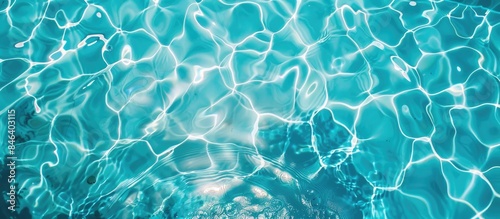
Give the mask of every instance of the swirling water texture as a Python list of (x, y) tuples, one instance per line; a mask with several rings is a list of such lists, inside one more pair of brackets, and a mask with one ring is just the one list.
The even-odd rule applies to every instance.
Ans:
[(21, 202), (34, 218), (148, 218), (427, 218), (493, 218), (500, 213), (500, 120), (499, 103), (500, 9), (494, 1), (366, 1), (361, 0), (311, 1), (156, 0), (150, 1), (55, 0), (51, 1), (3, 0), (0, 4), (0, 70), (0, 109), (3, 116), (11, 107), (18, 111), (18, 183), (24, 191)]

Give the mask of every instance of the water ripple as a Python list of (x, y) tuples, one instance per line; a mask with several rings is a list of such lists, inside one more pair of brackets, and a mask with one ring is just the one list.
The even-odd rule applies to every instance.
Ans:
[[(495, 1), (430, 0), (376, 1), (282, 1), (182, 0), (123, 1), (52, 1), (0, 0), (0, 96), (0, 112), (5, 115), (9, 109), (16, 109), (17, 179), (21, 194), (19, 211), (12, 214), (25, 218), (391, 218), (493, 218), (500, 214), (500, 139), (500, 71), (497, 64), (500, 53), (500, 4)], [(5, 146), (1, 151), (2, 158), (9, 155)], [(2, 179), (9, 174), (2, 164)], [(1, 125), (0, 131), (7, 132), (7, 125)]]

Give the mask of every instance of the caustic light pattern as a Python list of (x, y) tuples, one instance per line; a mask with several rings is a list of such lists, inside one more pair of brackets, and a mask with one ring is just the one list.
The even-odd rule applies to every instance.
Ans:
[(16, 153), (17, 211), (8, 210), (8, 161), (7, 138), (2, 136), (2, 214), (12, 214), (20, 218), (316, 218), (497, 218), (500, 214), (500, 74), (500, 4), (496, 1), (408, 0), (265, 0), (247, 1), (225, 0), (49, 0), (0, 0), (0, 93), (1, 133), (7, 133), (7, 116), (10, 109), (16, 110)]

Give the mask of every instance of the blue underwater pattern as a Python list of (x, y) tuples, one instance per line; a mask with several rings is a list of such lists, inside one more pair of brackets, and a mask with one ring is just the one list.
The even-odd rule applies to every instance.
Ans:
[[(489, 0), (197, 0), (0, 0), (0, 80), (1, 184), (0, 218), (131, 218), (440, 218), (500, 218), (500, 24), (500, 1)], [(16, 136), (12, 145), (7, 136)], [(15, 120), (15, 135), (10, 125)]]

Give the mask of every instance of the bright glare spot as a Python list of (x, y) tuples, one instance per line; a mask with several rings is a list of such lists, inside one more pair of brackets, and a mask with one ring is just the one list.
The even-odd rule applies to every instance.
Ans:
[(457, 67), (457, 71), (461, 72), (461, 69), (458, 65)]
[(93, 84), (95, 80), (92, 80), (91, 82), (87, 84), (83, 89), (82, 87), (82, 90), (85, 89)]
[(423, 141), (426, 142), (431, 142), (431, 139), (428, 137), (423, 137), (419, 139)]
[(451, 86), (449, 89), (450, 93), (455, 96), (462, 96), (464, 92), (464, 88), (462, 84), (458, 84)]
[(20, 42), (16, 44), (15, 43), (15, 48), (20, 48), (24, 47), (24, 42)]
[(280, 180), (284, 182), (284, 183), (288, 183), (292, 182), (292, 177), (289, 172), (278, 170), (280, 169), (276, 169), (275, 172), (276, 175), (279, 176)]
[(266, 191), (262, 189), (257, 187), (253, 187), (252, 190), (252, 192), (257, 196), (255, 197), (262, 198), (263, 198), (267, 196), (268, 195)]
[(383, 48), (384, 50), (384, 45), (382, 43), (378, 42), (373, 42), (373, 45), (382, 50)]
[(356, 136), (353, 136), (352, 140), (351, 138), (351, 146), (353, 146), (357, 145), (358, 141), (358, 138)]
[(100, 12), (97, 12), (96, 16), (99, 18), (103, 17), (102, 16)]
[(41, 110), (37, 103), (37, 100), (35, 100), (34, 103), (36, 113), (40, 113), (41, 111)]
[(129, 65), (132, 61), (131, 62), (132, 54), (131, 47), (129, 45), (125, 45), (123, 49), (122, 48), (121, 58), (122, 62), (126, 65)]
[(483, 174), (480, 170), (476, 169), (471, 169), (470, 172), (475, 175), (481, 176)]
[(202, 190), (204, 194), (216, 195), (220, 195), (224, 193), (225, 191), (225, 190), (224, 186), (217, 186), (213, 185), (211, 186), (207, 186)]
[(79, 48), (80, 48), (86, 45), (86, 41), (84, 40), (83, 40), (76, 46)]
[(410, 6), (415, 6), (418, 4), (414, 1), (411, 1), (409, 2)]

